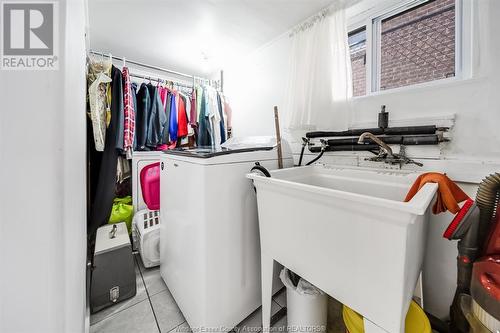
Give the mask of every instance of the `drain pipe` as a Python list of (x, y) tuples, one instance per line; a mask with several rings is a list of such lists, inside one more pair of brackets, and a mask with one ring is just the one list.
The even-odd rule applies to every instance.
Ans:
[(312, 160), (305, 165), (308, 166), (314, 163), (320, 159), (323, 155), (326, 150), (327, 150), (329, 146), (328, 145), (328, 141), (321, 139), (321, 150), (317, 157)]
[(310, 144), (310, 139), (303, 137), (302, 138), (302, 142), (303, 140), (300, 156), (298, 166), (300, 167), (302, 164), (303, 157), (305, 149), (306, 146)]

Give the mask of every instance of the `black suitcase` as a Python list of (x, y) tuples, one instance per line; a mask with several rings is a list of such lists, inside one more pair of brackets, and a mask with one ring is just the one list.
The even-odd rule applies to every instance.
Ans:
[(136, 295), (136, 278), (133, 255), (127, 228), (125, 223), (119, 223), (117, 224), (107, 225), (100, 227), (97, 231), (91, 282), (90, 309), (92, 314), (116, 303), (132, 297)]

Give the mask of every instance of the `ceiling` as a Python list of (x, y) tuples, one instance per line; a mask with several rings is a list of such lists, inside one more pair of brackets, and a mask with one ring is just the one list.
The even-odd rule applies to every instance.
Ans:
[(251, 52), (330, 4), (333, 0), (112, 0), (89, 0), (89, 33), (91, 49), (119, 56), (124, 56), (129, 59), (204, 77), (218, 70), (229, 62)]

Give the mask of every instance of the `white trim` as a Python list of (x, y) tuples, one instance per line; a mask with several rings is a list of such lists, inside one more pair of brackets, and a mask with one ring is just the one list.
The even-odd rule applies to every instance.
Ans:
[(366, 75), (366, 79), (365, 96), (370, 94), (372, 90), (372, 80), (373, 74), (372, 66), (374, 54), (373, 52), (374, 48), (373, 43), (373, 38), (370, 37), (374, 34), (373, 30), (373, 26), (370, 19), (370, 24), (366, 24), (366, 61), (365, 65)]
[(432, 87), (444, 87), (454, 85), (465, 80), (460, 77), (451, 77), (447, 78), (441, 79), (425, 82), (394, 88), (384, 90), (374, 91), (363, 96), (357, 96), (352, 98), (353, 100), (366, 98), (370, 97), (390, 94), (394, 93), (398, 93)]

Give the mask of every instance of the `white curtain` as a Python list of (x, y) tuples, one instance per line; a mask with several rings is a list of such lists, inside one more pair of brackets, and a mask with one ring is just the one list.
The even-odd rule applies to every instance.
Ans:
[(346, 128), (348, 120), (347, 110), (348, 106), (347, 102), (352, 95), (352, 81), (350, 56), (348, 44), (348, 35), (344, 7), (340, 4), (324, 10), (295, 29), (292, 33), (292, 52), (290, 62), (289, 82), (287, 92), (287, 103), (284, 115), (284, 126), (286, 130), (305, 130)]

